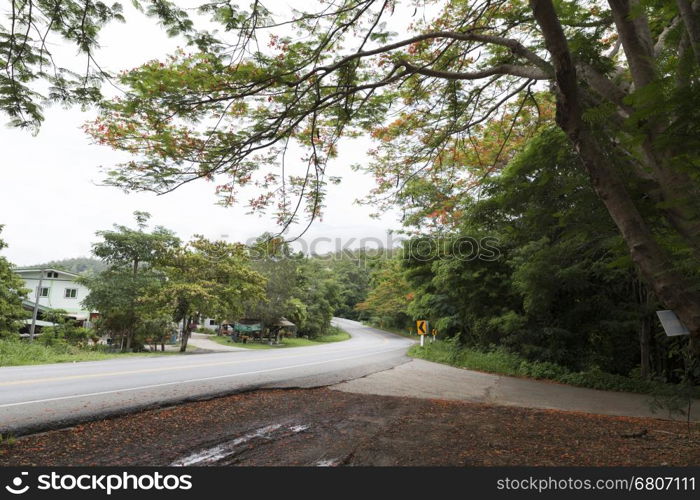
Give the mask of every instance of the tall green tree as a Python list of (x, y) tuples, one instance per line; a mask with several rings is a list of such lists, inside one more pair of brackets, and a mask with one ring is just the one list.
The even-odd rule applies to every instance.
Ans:
[(299, 324), (299, 334), (314, 338), (327, 334), (330, 328), (333, 315), (342, 303), (342, 287), (333, 271), (328, 266), (320, 266), (312, 259), (306, 259), (300, 263), (300, 276), (298, 300), (306, 306), (306, 319)]
[(283, 316), (297, 324), (297, 334), (312, 337), (322, 336), (328, 332), (334, 312), (338, 309), (342, 301), (341, 294), (342, 285), (338, 282), (338, 277), (323, 260), (305, 258), (301, 253), (293, 251), (289, 244), (279, 237), (267, 233), (260, 236), (250, 249), (253, 269), (262, 274), (267, 280), (265, 300), (256, 299), (247, 303), (246, 312), (247, 317), (260, 319), (267, 324), (272, 324)]
[(405, 327), (409, 321), (408, 306), (415, 297), (415, 293), (406, 277), (402, 267), (402, 255), (400, 254), (392, 258), (374, 261), (374, 268), (370, 278), (371, 286), (365, 300), (357, 303), (355, 307), (357, 311), (367, 311), (380, 326), (391, 326), (401, 328)]
[(352, 251), (342, 251), (318, 257), (319, 261), (318, 265), (322, 265), (330, 271), (339, 289), (340, 301), (334, 313), (337, 316), (350, 319), (359, 319), (362, 313), (355, 309), (356, 305), (366, 299), (369, 288), (370, 274), (370, 267), (373, 262), (381, 258), (381, 255), (371, 255), (372, 251), (364, 248)]
[(96, 323), (97, 330), (111, 336), (121, 349), (126, 351), (142, 345), (144, 334), (143, 327), (146, 322), (156, 320), (163, 317), (170, 318), (169, 314), (161, 311), (142, 301), (162, 286), (165, 276), (152, 268), (142, 268), (135, 275), (132, 268), (113, 267), (101, 273), (96, 275), (91, 274), (80, 278), (80, 282), (89, 288), (89, 293), (83, 301), (83, 305), (88, 308), (99, 312), (99, 318)]
[(291, 247), (281, 238), (265, 232), (251, 245), (250, 251), (252, 268), (266, 278), (265, 301), (256, 299), (247, 301), (246, 306), (246, 316), (262, 320), (264, 323), (271, 324), (283, 316), (288, 317), (293, 321), (299, 321), (306, 318), (307, 312), (306, 305), (298, 300), (301, 273), (300, 266), (303, 256), (292, 251)]
[(183, 323), (180, 351), (185, 352), (191, 331), (187, 327), (201, 317), (210, 317), (219, 319), (234, 320), (240, 318), (244, 312), (244, 306), (247, 301), (263, 301), (266, 281), (263, 276), (250, 268), (246, 249), (244, 245), (227, 243), (223, 241), (209, 241), (200, 236), (185, 246), (174, 248), (159, 260), (158, 269), (165, 273), (167, 278), (164, 284), (145, 300), (169, 311), (174, 321)]
[(152, 287), (157, 287), (163, 276), (155, 270), (154, 265), (168, 253), (180, 246), (180, 241), (172, 231), (159, 226), (147, 232), (147, 223), (151, 215), (145, 212), (135, 212), (136, 229), (116, 224), (112, 230), (100, 231), (96, 234), (103, 239), (93, 245), (93, 254), (109, 266), (107, 271), (98, 275), (86, 276), (82, 281), (91, 291), (84, 301), (85, 305), (99, 311), (102, 317), (102, 324), (119, 333), (123, 339), (122, 350), (130, 350), (143, 313), (143, 306), (140, 302), (141, 298), (152, 291)]
[[(28, 291), (24, 286), (23, 280), (13, 271), (13, 267), (6, 258), (0, 256), (0, 337), (11, 334), (17, 333), (22, 325), (21, 320), (28, 318), (28, 313), (23, 308), (22, 301), (27, 295)], [(8, 245), (0, 238), (0, 250)], [(0, 225), (0, 234), (4, 226)]]

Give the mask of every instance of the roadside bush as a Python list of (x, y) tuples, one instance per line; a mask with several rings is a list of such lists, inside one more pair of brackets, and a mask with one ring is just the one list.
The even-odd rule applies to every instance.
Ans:
[(81, 327), (77, 327), (70, 323), (66, 322), (52, 327), (47, 327), (43, 329), (41, 334), (36, 339), (44, 345), (49, 345), (58, 346), (62, 344), (68, 344), (76, 346), (86, 347), (89, 343), (92, 333), (89, 329)]
[(47, 327), (44, 332), (36, 338), (36, 343), (40, 344), (46, 347), (51, 347), (54, 351), (59, 352), (65, 353), (69, 352), (70, 348), (68, 343), (65, 338), (56, 331), (51, 330)]

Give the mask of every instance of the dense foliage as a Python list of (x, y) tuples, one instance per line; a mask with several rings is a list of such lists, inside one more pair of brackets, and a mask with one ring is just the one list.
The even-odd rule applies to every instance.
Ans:
[[(13, 266), (4, 257), (0, 257), (0, 337), (6, 336), (12, 334), (17, 333), (22, 325), (21, 320), (28, 318), (27, 312), (23, 309), (22, 301), (26, 296), (27, 291), (24, 287), (24, 283), (22, 279), (13, 272)], [(0, 250), (6, 246), (4, 241), (0, 238)], [(4, 227), (0, 224), (0, 233)]]
[(348, 283), (347, 274), (333, 272), (336, 263), (335, 259), (308, 258), (292, 250), (281, 238), (264, 233), (251, 248), (252, 267), (267, 278), (266, 301), (248, 302), (246, 313), (248, 317), (261, 319), (266, 322), (273, 323), (284, 317), (296, 324), (298, 335), (315, 338), (328, 334), (331, 327), (331, 320), (335, 313), (349, 308), (346, 298), (352, 294), (352, 285)]
[[(456, 205), (461, 215), (455, 229), (410, 239), (400, 256), (383, 264), (373, 277), (373, 286), (367, 301), (358, 305), (397, 327), (410, 327), (411, 319), (424, 318), (446, 338), (454, 338), (462, 345), (484, 350), (504, 349), (531, 361), (548, 363), (573, 371), (596, 369), (618, 374), (656, 375), (674, 381), (684, 368), (683, 349), (688, 339), (667, 339), (655, 319), (654, 311), (660, 307), (657, 300), (641, 280), (614, 224), (588, 184), (576, 156), (561, 130), (546, 128), (539, 132), (499, 175), (487, 179), (478, 198), (464, 198)], [(472, 241), (482, 246), (473, 252)]]
[[(145, 323), (166, 316), (163, 312), (144, 303), (144, 298), (162, 286), (165, 276), (157, 268), (157, 263), (173, 249), (179, 247), (180, 241), (172, 232), (162, 227), (157, 227), (150, 231), (146, 231), (149, 214), (136, 212), (135, 216), (138, 228), (134, 229), (121, 225), (115, 225), (112, 230), (101, 231), (96, 234), (102, 239), (93, 245), (93, 254), (101, 259), (108, 269), (100, 274), (83, 276), (80, 281), (90, 289), (90, 293), (83, 302), (84, 306), (101, 314), (96, 327), (103, 333), (109, 335), (124, 350), (128, 351), (143, 345), (144, 337), (137, 338), (137, 332), (141, 331)], [(171, 328), (164, 331), (150, 333), (160, 339), (168, 334)]]

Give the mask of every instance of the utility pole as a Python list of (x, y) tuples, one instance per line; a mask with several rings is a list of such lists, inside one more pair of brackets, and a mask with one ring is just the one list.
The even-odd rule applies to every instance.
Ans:
[(30, 328), (30, 341), (34, 341), (36, 324), (39, 306), (39, 302), (41, 294), (43, 278), (45, 270), (41, 268), (39, 281), (38, 286), (36, 292), (34, 306), (33, 308), (32, 321)]

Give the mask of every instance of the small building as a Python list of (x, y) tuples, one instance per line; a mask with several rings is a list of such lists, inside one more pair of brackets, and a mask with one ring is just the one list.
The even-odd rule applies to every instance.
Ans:
[(213, 332), (217, 332), (219, 331), (221, 326), (225, 326), (223, 325), (219, 325), (215, 319), (211, 318), (204, 318), (201, 325), (204, 328)]
[[(13, 271), (24, 280), (26, 288), (30, 290), (26, 301), (32, 305), (36, 302), (42, 310), (51, 309), (58, 309), (66, 311), (66, 316), (78, 321), (89, 322), (91, 318), (91, 312), (83, 307), (82, 302), (89, 293), (89, 289), (83, 285), (75, 282), (79, 275), (62, 270), (46, 268), (47, 269), (17, 269)], [(38, 289), (41, 281), (41, 290)]]
[(234, 323), (233, 328), (233, 335), (237, 337), (241, 336), (256, 339), (262, 338), (263, 330), (263, 325), (262, 320), (250, 318), (243, 318)]
[(297, 326), (286, 318), (281, 316), (279, 319), (270, 326), (273, 333), (279, 336), (296, 336), (297, 332)]

